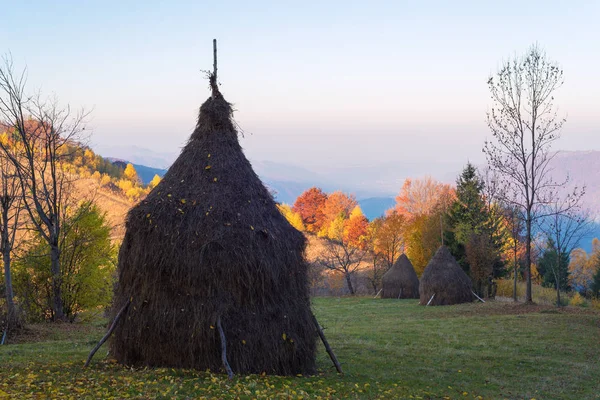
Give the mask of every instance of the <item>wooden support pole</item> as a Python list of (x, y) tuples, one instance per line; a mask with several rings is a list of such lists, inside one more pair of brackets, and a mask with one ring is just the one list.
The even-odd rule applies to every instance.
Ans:
[(312, 318), (318, 333), (325, 347), (327, 352), (331, 359), (338, 373), (343, 374), (342, 368), (328, 342), (323, 332), (322, 328), (319, 324), (315, 316), (311, 313)]
[(112, 334), (117, 325), (118, 322), (121, 317), (130, 304), (132, 300), (128, 300), (126, 304), (120, 309), (106, 334), (92, 350), (89, 355), (83, 367), (88, 367), (91, 361), (95, 354), (100, 348), (108, 339)]
[(481, 298), (473, 291), (472, 290), (473, 295), (478, 298), (481, 302), (485, 303), (485, 301)]
[(226, 348), (226, 338), (221, 324), (221, 320), (220, 315), (217, 319), (217, 327), (219, 332), (221, 345), (221, 357), (223, 365), (227, 373), (229, 379), (233, 379), (234, 374), (229, 364), (227, 359)]
[(435, 292), (431, 297), (427, 304), (427, 306), (429, 306), (433, 299), (435, 295)]
[(374, 297), (375, 298), (377, 298), (379, 296), (383, 289), (380, 289)]
[(0, 341), (0, 345), (4, 345), (5, 343), (5, 342), (7, 335), (8, 329), (8, 325), (4, 331), (1, 342)]

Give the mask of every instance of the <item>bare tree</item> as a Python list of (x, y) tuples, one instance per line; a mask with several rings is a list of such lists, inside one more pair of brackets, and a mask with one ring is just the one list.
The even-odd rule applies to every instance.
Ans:
[(66, 206), (71, 199), (72, 177), (65, 168), (65, 163), (71, 155), (70, 151), (83, 140), (86, 119), (89, 113), (83, 110), (74, 113), (69, 107), (61, 107), (55, 99), (46, 101), (39, 95), (33, 97), (25, 95), (26, 71), (16, 74), (11, 57), (4, 57), (3, 63), (0, 67), (0, 117), (9, 130), (9, 142), (0, 142), (0, 148), (12, 165), (18, 180), (24, 207), (35, 229), (49, 245), (51, 256), (52, 290), (53, 296), (53, 320), (64, 320), (63, 305), (61, 291), (60, 240)]
[[(551, 178), (550, 162), (556, 153), (551, 152), (551, 146), (560, 136), (560, 131), (566, 119), (558, 116), (554, 103), (554, 94), (563, 84), (563, 70), (555, 63), (549, 60), (546, 54), (535, 44), (524, 55), (505, 62), (496, 75), (489, 78), (488, 83), (493, 105), (487, 116), (487, 121), (493, 137), (493, 141), (486, 141), (483, 149), (491, 168), (497, 172), (505, 191), (500, 194), (503, 202), (517, 208), (523, 214), (525, 229), (525, 246), (526, 302), (532, 302), (531, 258), (532, 236), (533, 225), (536, 219), (542, 217), (544, 207), (551, 203), (557, 189), (565, 186), (567, 182), (556, 182)], [(581, 195), (575, 189), (573, 199)], [(566, 209), (570, 208), (570, 203), (565, 205)]]
[(367, 279), (373, 288), (375, 294), (377, 294), (380, 287), (381, 281), (384, 274), (389, 269), (388, 264), (381, 255), (375, 252), (370, 251), (371, 260), (370, 265), (370, 270), (368, 275), (367, 273)]
[(359, 268), (367, 252), (367, 250), (360, 247), (351, 245), (341, 234), (339, 238), (327, 240), (323, 254), (316, 260), (325, 268), (334, 271), (341, 272), (344, 276), (351, 296), (355, 294), (355, 289), (352, 283), (352, 276)]
[(16, 176), (13, 172), (9, 161), (0, 154), (0, 251), (2, 255), (4, 270), (7, 311), (6, 331), (13, 328), (20, 326), (20, 319), (15, 306), (11, 270), (12, 252), (20, 222), (19, 218), (22, 204), (22, 199), (20, 193)]
[[(560, 290), (563, 283), (563, 275), (561, 269), (561, 263), (564, 257), (570, 254), (579, 244), (582, 239), (592, 233), (593, 229), (590, 213), (586, 211), (581, 211), (577, 205), (571, 207), (570, 205), (571, 199), (558, 199), (549, 206), (549, 215), (542, 219), (538, 220), (538, 227), (553, 244), (556, 255), (554, 262), (549, 264), (551, 272), (554, 276), (557, 295), (557, 307), (561, 306)], [(565, 264), (564, 269), (569, 268)]]

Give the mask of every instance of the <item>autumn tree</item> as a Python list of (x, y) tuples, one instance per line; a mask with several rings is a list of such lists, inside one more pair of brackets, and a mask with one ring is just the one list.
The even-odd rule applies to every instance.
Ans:
[(487, 116), (488, 125), (492, 134), (492, 140), (485, 143), (483, 150), (490, 166), (500, 176), (502, 189), (501, 194), (503, 202), (518, 208), (524, 217), (525, 233), (525, 248), (526, 302), (532, 302), (532, 281), (531, 277), (532, 251), (532, 239), (535, 220), (540, 217), (540, 209), (551, 200), (555, 190), (566, 183), (555, 183), (550, 174), (549, 164), (555, 154), (551, 150), (552, 145), (560, 136), (560, 131), (566, 120), (558, 116), (554, 103), (555, 92), (563, 85), (563, 70), (554, 62), (550, 61), (541, 49), (536, 45), (530, 48), (523, 57), (519, 57), (506, 61), (495, 75), (487, 80), (493, 104)]
[[(65, 228), (61, 232), (60, 242), (62, 305), (66, 318), (71, 321), (84, 309), (108, 305), (112, 296), (113, 274), (116, 265), (116, 251), (110, 239), (110, 227), (105, 216), (95, 204), (89, 201), (84, 201), (64, 217)], [(31, 245), (18, 260), (16, 271), (16, 286), (31, 319), (52, 319), (55, 307), (52, 300), (52, 288), (49, 284), (50, 272), (48, 255), (51, 250), (39, 233), (33, 239)]]
[(418, 276), (421, 276), (425, 268), (437, 250), (442, 244), (442, 220), (445, 216), (441, 208), (429, 214), (424, 214), (415, 216), (409, 220), (406, 227), (404, 239), (406, 244), (406, 254), (411, 261)]
[(65, 162), (71, 158), (69, 152), (71, 145), (82, 141), (85, 128), (84, 122), (88, 115), (84, 110), (75, 113), (68, 107), (61, 107), (56, 100), (45, 100), (39, 96), (29, 96), (25, 94), (26, 77), (24, 72), (20, 74), (16, 73), (10, 58), (4, 57), (4, 63), (0, 67), (0, 117), (4, 125), (10, 127), (13, 143), (0, 142), (0, 149), (11, 163), (17, 177), (24, 207), (34, 228), (48, 245), (50, 249), (50, 266), (51, 295), (53, 307), (53, 320), (64, 320), (60, 244), (67, 205), (72, 201), (71, 194), (73, 176), (65, 168)]
[(124, 178), (130, 181), (135, 183), (139, 183), (139, 178), (134, 166), (130, 163), (128, 163), (123, 173)]
[(594, 275), (598, 266), (598, 260), (600, 260), (600, 240), (594, 238), (592, 242), (592, 250), (589, 256), (584, 249), (578, 248), (573, 250), (570, 255), (570, 262), (568, 267), (569, 275), (569, 283), (572, 288), (583, 294), (587, 294), (591, 289), (592, 284), (594, 280)]
[[(354, 232), (361, 232), (363, 224), (360, 221), (361, 214), (355, 213), (355, 219), (356, 225), (352, 229), (352, 235), (348, 235), (347, 222), (350, 220), (345, 218), (341, 214), (331, 223), (328, 232), (324, 250), (317, 260), (320, 265), (328, 270), (335, 271), (342, 273), (345, 279), (350, 294), (355, 295), (355, 289), (352, 281), (352, 277), (360, 267), (363, 260), (367, 253), (366, 247), (359, 242), (348, 240), (352, 237), (356, 237)], [(364, 232), (366, 235), (366, 228)]]
[(360, 247), (364, 249), (368, 246), (367, 237), (369, 225), (369, 222), (362, 212), (359, 206), (355, 206), (344, 225), (344, 229), (343, 234), (345, 238), (351, 246)]
[(454, 197), (453, 189), (449, 185), (438, 182), (430, 177), (426, 177), (421, 179), (406, 179), (399, 194), (396, 198), (396, 204), (395, 209), (398, 214), (406, 216), (426, 215), (430, 214), (436, 209), (449, 207)]
[(319, 232), (320, 236), (335, 236), (335, 232), (333, 235), (328, 235), (328, 231), (330, 231), (330, 225), (335, 223), (339, 224), (339, 220), (344, 220), (348, 219), (352, 211), (358, 204), (354, 196), (352, 195), (348, 195), (340, 191), (336, 191), (328, 195), (321, 208), (323, 216), (323, 223)]
[(406, 220), (404, 232), (404, 238), (406, 246), (406, 252), (412, 263), (418, 276), (420, 275), (435, 252), (442, 244), (443, 237), (444, 221), (446, 215), (455, 198), (454, 190), (449, 185), (438, 182), (429, 177), (415, 180), (406, 179), (400, 193), (396, 198), (397, 203), (394, 210), (399, 215), (403, 216)]
[(10, 161), (0, 154), (0, 250), (2, 256), (4, 271), (4, 281), (7, 309), (7, 325), (5, 331), (19, 327), (21, 323), (14, 300), (14, 296), (12, 274), (12, 255), (16, 237), (17, 231), (20, 225), (20, 216), (22, 199), (18, 184), (17, 177), (12, 170)]
[(374, 253), (380, 255), (385, 262), (387, 268), (391, 267), (399, 256), (405, 251), (405, 241), (404, 237), (407, 224), (407, 218), (403, 215), (393, 210), (385, 216), (376, 219), (371, 223), (373, 227), (372, 244)]
[(384, 274), (404, 251), (405, 244), (404, 239), (405, 217), (392, 210), (385, 216), (374, 219), (369, 225), (366, 236), (370, 255), (370, 265), (369, 270), (366, 276), (376, 294), (381, 286), (381, 280)]
[(292, 210), (300, 215), (307, 231), (312, 233), (316, 233), (320, 231), (325, 219), (323, 212), (323, 207), (328, 196), (319, 188), (313, 187), (302, 193), (296, 200), (292, 208)]

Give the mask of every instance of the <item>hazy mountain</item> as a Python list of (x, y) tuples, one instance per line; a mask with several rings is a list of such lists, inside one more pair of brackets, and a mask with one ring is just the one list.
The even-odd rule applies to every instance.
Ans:
[(154, 177), (156, 175), (163, 177), (167, 170), (158, 168), (148, 167), (144, 165), (137, 164), (133, 164), (134, 168), (135, 168), (137, 173), (141, 180), (144, 184), (148, 184)]
[[(419, 177), (430, 175), (445, 182), (453, 182), (461, 170), (446, 163), (397, 161), (370, 165), (337, 166), (332, 168), (322, 168), (256, 160), (251, 162), (257, 173), (276, 195), (278, 201), (291, 204), (305, 190), (313, 186), (317, 186), (328, 192), (339, 190), (352, 193), (359, 199), (366, 215), (371, 218), (381, 215), (391, 206), (406, 177)], [(600, 151), (563, 151), (558, 153), (552, 162), (553, 175), (558, 182), (569, 176), (571, 185), (587, 185), (587, 192), (583, 200), (583, 206), (597, 214), (600, 209)], [(112, 147), (102, 154), (128, 160), (134, 163), (142, 179), (147, 183), (156, 173), (162, 175), (177, 155), (170, 153), (159, 153), (133, 146), (126, 147)]]
[(95, 153), (100, 154), (105, 158), (111, 158), (129, 161), (134, 164), (161, 169), (166, 169), (172, 164), (177, 157), (179, 153), (171, 152), (157, 152), (138, 146), (99, 146), (92, 146)]

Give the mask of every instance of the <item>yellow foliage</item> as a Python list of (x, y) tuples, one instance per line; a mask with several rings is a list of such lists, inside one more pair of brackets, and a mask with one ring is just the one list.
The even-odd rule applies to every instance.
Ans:
[(100, 182), (102, 178), (102, 176), (100, 172), (98, 171), (94, 171), (94, 172), (91, 177), (96, 180)]
[(345, 221), (344, 216), (340, 215), (334, 219), (330, 224), (328, 228), (326, 237), (333, 240), (342, 240), (344, 235)]
[(356, 205), (352, 210), (349, 218), (354, 218), (362, 216), (364, 216), (364, 215), (360, 207), (360, 206)]
[(129, 180), (133, 182), (138, 182), (139, 180), (137, 173), (134, 167), (131, 163), (128, 163), (124, 171), (124, 178)]
[(594, 309), (600, 310), (600, 299), (592, 299), (591, 302), (591, 307)]
[(126, 193), (134, 187), (133, 182), (130, 180), (122, 179), (117, 182), (117, 186), (125, 193)]
[[(544, 304), (555, 305), (557, 296), (555, 288), (546, 287), (533, 283), (532, 286), (532, 298), (535, 303)], [(513, 294), (513, 279), (496, 279), (497, 287), (496, 296), (503, 297), (512, 298)], [(517, 296), (520, 302), (524, 300), (526, 292), (526, 282), (522, 281), (517, 281)], [(564, 302), (570, 296), (565, 292), (561, 292), (561, 302)]]
[(89, 169), (85, 167), (79, 167), (78, 172), (79, 172), (79, 176), (83, 178), (87, 178), (91, 177), (91, 174)]
[(585, 305), (585, 299), (577, 292), (571, 299), (569, 303), (569, 305), (574, 306), (581, 306)]
[(161, 181), (161, 177), (159, 175), (155, 174), (155, 175), (151, 181), (148, 186), (151, 188), (153, 188), (157, 186), (160, 182)]
[(294, 212), (289, 205), (285, 204), (276, 205), (281, 213), (293, 227), (300, 231), (304, 231), (305, 229), (302, 219), (299, 213)]
[(132, 188), (126, 191), (125, 193), (128, 199), (132, 201), (137, 201), (142, 197), (146, 195), (147, 193), (145, 189), (140, 187), (132, 187)]
[(102, 174), (102, 176), (100, 182), (101, 185), (104, 186), (111, 182), (111, 177), (107, 174)]

